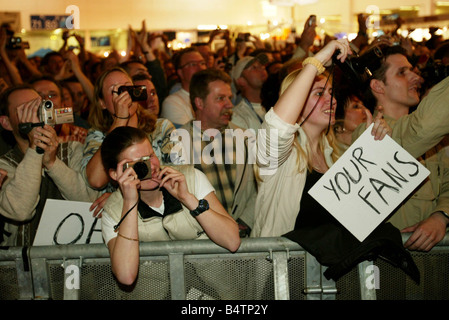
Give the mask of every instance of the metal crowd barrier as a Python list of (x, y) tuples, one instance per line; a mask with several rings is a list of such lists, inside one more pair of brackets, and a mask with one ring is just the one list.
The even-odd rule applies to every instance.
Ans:
[[(431, 252), (411, 252), (421, 274), (421, 282), (418, 286), (401, 270), (380, 259), (360, 264), (336, 282), (327, 280), (323, 275), (325, 268), (297, 244), (285, 238), (244, 238), (237, 253), (231, 253), (207, 240), (140, 243), (141, 259), (138, 278), (133, 286), (120, 286), (111, 272), (109, 253), (105, 244), (38, 246), (26, 248), (16, 247), (0, 248), (0, 300), (141, 300), (359, 300), (445, 300), (449, 298), (449, 233)], [(403, 241), (410, 235), (404, 234)]]

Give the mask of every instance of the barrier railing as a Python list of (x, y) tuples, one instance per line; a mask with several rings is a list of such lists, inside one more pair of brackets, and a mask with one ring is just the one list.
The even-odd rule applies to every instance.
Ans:
[[(325, 268), (297, 244), (285, 238), (256, 238), (242, 239), (242, 243), (237, 253), (231, 253), (208, 240), (140, 243), (141, 259), (138, 278), (134, 285), (124, 287), (116, 281), (111, 271), (108, 248), (103, 244), (40, 246), (26, 248), (12, 247), (0, 249), (0, 299), (5, 299), (104, 300), (142, 299), (161, 300), (311, 300), (315, 299), (360, 300), (368, 299), (389, 300), (398, 299), (402, 300), (449, 299), (449, 233), (445, 238), (428, 253), (412, 252), (413, 257), (421, 273), (421, 284), (417, 285), (399, 269), (379, 259), (373, 262), (363, 262), (336, 282), (327, 280), (323, 275)], [(410, 236), (404, 233), (403, 240)]]

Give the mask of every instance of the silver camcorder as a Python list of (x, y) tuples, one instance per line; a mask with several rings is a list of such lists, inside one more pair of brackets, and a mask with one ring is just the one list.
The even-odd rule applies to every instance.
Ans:
[(150, 179), (152, 175), (151, 170), (151, 165), (150, 158), (149, 156), (145, 156), (136, 161), (125, 163), (122, 170), (126, 170), (128, 168), (132, 167), (137, 175), (138, 179), (141, 180)]
[(55, 108), (53, 102), (50, 100), (43, 100), (38, 110), (38, 115), (40, 122), (44, 122), (44, 123), (52, 126), (60, 124), (69, 123), (73, 123), (74, 121), (73, 109), (71, 107)]

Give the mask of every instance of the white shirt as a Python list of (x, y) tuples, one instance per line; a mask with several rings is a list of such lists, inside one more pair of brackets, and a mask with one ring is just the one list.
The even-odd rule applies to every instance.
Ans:
[[(199, 170), (194, 169), (195, 175), (195, 190), (194, 194), (197, 199), (202, 199), (212, 192), (215, 192), (215, 190), (209, 181), (204, 173)], [(117, 233), (114, 231), (114, 227), (117, 223), (117, 221), (113, 220), (109, 214), (103, 214), (101, 220), (103, 237), (106, 244), (113, 238), (117, 237)], [(163, 215), (165, 207), (164, 205), (164, 201), (162, 201), (162, 205), (159, 207), (149, 207), (162, 215)]]

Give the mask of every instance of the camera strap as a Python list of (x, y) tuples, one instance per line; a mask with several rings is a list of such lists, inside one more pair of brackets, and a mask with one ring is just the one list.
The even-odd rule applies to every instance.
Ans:
[[(301, 127), (304, 123), (308, 119), (315, 109), (318, 103), (322, 97), (324, 95), (322, 95), (325, 91), (330, 77), (333, 73), (334, 68), (334, 64), (332, 61), (331, 69), (327, 78), (324, 86), (319, 97), (314, 106), (307, 116), (305, 118), (300, 124), (299, 126)], [(333, 96), (333, 92), (332, 90), (331, 99), (331, 106), (332, 104)], [(329, 116), (329, 122), (330, 124), (331, 115), (330, 113)], [(329, 124), (326, 134), (327, 136), (329, 129)], [(332, 84), (333, 86), (334, 82), (332, 82)]]
[(118, 224), (113, 227), (115, 232), (118, 232), (118, 229), (120, 225), (127, 216), (138, 204), (140, 200), (140, 193), (139, 191), (139, 196), (137, 201), (123, 216), (118, 223)]

